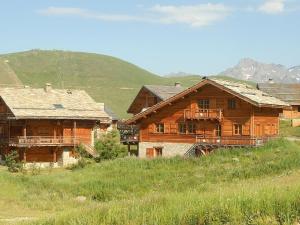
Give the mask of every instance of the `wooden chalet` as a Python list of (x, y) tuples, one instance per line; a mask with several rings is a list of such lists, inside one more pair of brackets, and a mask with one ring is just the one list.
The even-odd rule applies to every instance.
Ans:
[(181, 87), (180, 83), (176, 82), (174, 86), (149, 85), (144, 85), (140, 90), (136, 97), (133, 101), (129, 108), (128, 107), (127, 113), (134, 114), (140, 113), (141, 111), (145, 110), (150, 107), (175, 95), (183, 91), (184, 89), (185, 88)]
[(65, 165), (76, 162), (74, 152), (74, 148), (80, 144), (92, 155), (96, 154), (93, 147), (94, 143), (94, 128), (98, 126), (104, 129), (111, 125), (111, 117), (84, 91), (78, 90), (63, 90), (53, 89), (49, 84), (44, 88), (37, 89), (31, 88), (0, 88), (0, 135), (1, 145), (0, 152), (2, 157), (6, 154), (13, 150), (17, 150), (19, 154), (20, 159), (28, 163), (34, 162), (47, 164), (52, 163), (55, 165)]
[(257, 86), (258, 89), (283, 101), (287, 102), (291, 107), (285, 108), (283, 111), (282, 118), (289, 119), (300, 119), (300, 84), (292, 84), (274, 83), (271, 81), (268, 83), (259, 83)]
[[(150, 107), (139, 112), (132, 110), (129, 111), (135, 112), (133, 117), (125, 122), (129, 125), (135, 125), (139, 127), (138, 141), (140, 157), (170, 156), (179, 155), (190, 155), (199, 154), (204, 151), (219, 147), (250, 146), (256, 146), (262, 144), (271, 137), (277, 136), (279, 132), (279, 115), (288, 104), (257, 89), (251, 86), (241, 83), (217, 79), (208, 79), (206, 78), (197, 84), (170, 97), (155, 104)], [(131, 108), (141, 109), (141, 102), (135, 100)]]

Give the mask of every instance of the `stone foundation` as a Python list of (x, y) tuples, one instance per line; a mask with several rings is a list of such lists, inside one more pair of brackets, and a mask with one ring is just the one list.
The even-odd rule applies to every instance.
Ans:
[(165, 157), (183, 156), (189, 149), (194, 144), (182, 143), (177, 143), (159, 142), (140, 142), (139, 145), (139, 157), (144, 158), (146, 158), (146, 149), (149, 148), (161, 147), (162, 149), (162, 156)]

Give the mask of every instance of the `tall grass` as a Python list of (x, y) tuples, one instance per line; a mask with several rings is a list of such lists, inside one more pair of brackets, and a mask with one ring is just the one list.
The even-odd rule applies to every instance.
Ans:
[[(43, 214), (42, 219), (29, 224), (49, 224), (53, 225), (72, 224), (213, 224), (292, 224), (299, 220), (300, 210), (300, 145), (281, 139), (270, 143), (263, 147), (255, 149), (220, 150), (206, 157), (186, 159), (178, 157), (167, 159), (142, 160), (130, 158), (104, 162), (99, 164), (90, 165), (82, 170), (68, 171), (62, 170), (49, 173), (45, 171), (40, 175), (36, 176), (22, 175), (11, 175), (5, 172), (0, 173), (0, 182), (5, 181), (7, 187), (13, 186), (14, 192), (9, 199), (18, 203), (19, 207), (33, 212)], [(87, 200), (80, 203), (76, 201), (76, 196), (86, 196)], [(0, 202), (4, 195), (0, 195)], [(1, 203), (0, 205), (0, 219), (1, 217)]]

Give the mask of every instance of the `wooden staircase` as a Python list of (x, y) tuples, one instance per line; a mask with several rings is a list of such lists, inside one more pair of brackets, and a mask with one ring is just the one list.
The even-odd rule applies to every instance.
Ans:
[(95, 158), (99, 156), (94, 147), (88, 144), (81, 142), (80, 144), (83, 146), (87, 153), (91, 155), (91, 156)]

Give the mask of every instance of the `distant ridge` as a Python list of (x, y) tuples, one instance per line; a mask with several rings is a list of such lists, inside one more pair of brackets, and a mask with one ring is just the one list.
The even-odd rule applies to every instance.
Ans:
[(244, 80), (252, 81), (261, 83), (262, 82), (266, 82), (270, 79), (276, 82), (289, 83), (293, 83), (295, 82), (300, 83), (300, 66), (290, 67), (292, 68), (286, 68), (285, 66), (278, 64), (272, 64), (262, 63), (249, 58), (241, 59), (237, 65), (222, 72), (218, 75), (228, 76)]

